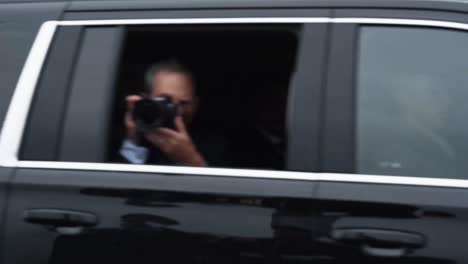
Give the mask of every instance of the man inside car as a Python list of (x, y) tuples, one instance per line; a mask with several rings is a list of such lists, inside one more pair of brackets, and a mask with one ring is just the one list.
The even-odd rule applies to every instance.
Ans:
[[(176, 61), (164, 61), (152, 65), (146, 72), (145, 79), (147, 90), (143, 95), (130, 95), (126, 97), (126, 111), (124, 119), (126, 135), (119, 152), (125, 163), (140, 164), (183, 165), (191, 166), (224, 165), (228, 161), (225, 141), (211, 133), (196, 131), (192, 131), (193, 124), (199, 105), (199, 98), (197, 97), (192, 73), (181, 64)], [(169, 105), (174, 105), (174, 117), (171, 121), (171, 125), (142, 129), (139, 125), (138, 118), (135, 114), (135, 109), (142, 100), (163, 100), (168, 99)], [(154, 113), (141, 113), (141, 115), (150, 115)]]

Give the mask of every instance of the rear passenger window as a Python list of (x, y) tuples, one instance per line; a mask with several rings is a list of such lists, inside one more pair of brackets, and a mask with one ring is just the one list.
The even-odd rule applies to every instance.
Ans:
[[(286, 109), (290, 79), (295, 68), (296, 53), (300, 29), (299, 25), (211, 25), (159, 26), (155, 25), (127, 27), (119, 74), (115, 81), (114, 120), (111, 124), (108, 159), (112, 162), (122, 162), (171, 165), (194, 165), (178, 154), (184, 152), (183, 148), (172, 153), (170, 142), (173, 135), (153, 133), (160, 126), (163, 130), (181, 131), (172, 117), (158, 125), (159, 119), (158, 115), (149, 113), (151, 106), (135, 109), (143, 105), (137, 103), (132, 116), (137, 127), (134, 137), (130, 137), (123, 121), (128, 109), (126, 98), (137, 95), (149, 99), (167, 97), (177, 105), (175, 112), (179, 112), (186, 131), (199, 155), (208, 165), (216, 167), (233, 167), (267, 169), (284, 169), (286, 149), (285, 126)], [(149, 152), (132, 151), (135, 141)], [(146, 156), (144, 160), (135, 157), (133, 153), (141, 153)]]
[(371, 174), (461, 178), (466, 178), (465, 173), (468, 169), (468, 106), (466, 102), (468, 97), (468, 33), (460, 31), (428, 28), (366, 26), (361, 29), (359, 40), (357, 79), (357, 167), (358, 173)]
[[(149, 25), (59, 26), (43, 69), (31, 109), (20, 153), (21, 160), (115, 163), (159, 165), (207, 166), (215, 167), (288, 170), (288, 137), (291, 133), (288, 126), (288, 116), (292, 79), (298, 76), (296, 67), (300, 43), (304, 30), (304, 24), (271, 24), (227, 24)], [(137, 103), (129, 106), (129, 99), (135, 97), (150, 101), (164, 102), (168, 99), (173, 105), (165, 110), (166, 119), (150, 115), (148, 111), (160, 111), (156, 105), (143, 106), (144, 112), (136, 111)], [(304, 86), (311, 73), (303, 71), (298, 84)], [(321, 47), (317, 41), (306, 48)], [(152, 133), (161, 128), (166, 131), (158, 133)], [(132, 119), (133, 124), (128, 125), (128, 118)], [(174, 115), (179, 115), (180, 119), (174, 119)]]

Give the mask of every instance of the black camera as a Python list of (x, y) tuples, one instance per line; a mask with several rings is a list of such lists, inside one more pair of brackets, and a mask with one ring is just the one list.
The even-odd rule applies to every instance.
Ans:
[(148, 99), (143, 99), (137, 102), (136, 103), (133, 110), (133, 117), (138, 131), (144, 133), (161, 127), (168, 128), (173, 128), (175, 127), (174, 123), (177, 112), (177, 104), (173, 102), (171, 98), (166, 96), (160, 96)]

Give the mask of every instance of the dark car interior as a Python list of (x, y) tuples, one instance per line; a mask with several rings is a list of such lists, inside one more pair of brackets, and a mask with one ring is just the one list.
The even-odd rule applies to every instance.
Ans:
[(115, 84), (117, 91), (114, 100), (114, 113), (111, 126), (112, 130), (110, 137), (109, 160), (114, 159), (124, 137), (123, 116), (125, 109), (125, 96), (132, 94), (141, 94), (143, 90), (145, 70), (153, 63), (164, 60), (176, 60), (191, 70), (195, 78), (195, 83), (200, 100), (200, 107), (194, 126), (200, 126), (226, 138), (229, 143), (229, 150), (232, 155), (231, 166), (239, 168), (285, 169), (287, 121), (287, 105), (290, 79), (295, 69), (295, 62), (300, 28), (296, 25), (266, 25), (248, 25), (170, 26), (140, 26), (127, 28), (120, 64), (119, 74)]

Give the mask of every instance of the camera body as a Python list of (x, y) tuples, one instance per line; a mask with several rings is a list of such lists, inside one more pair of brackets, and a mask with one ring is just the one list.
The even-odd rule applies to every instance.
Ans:
[(158, 97), (143, 99), (137, 102), (136, 103), (133, 110), (133, 117), (138, 131), (144, 133), (151, 131), (158, 128), (175, 128), (174, 120), (177, 114), (177, 104), (173, 102), (171, 98), (167, 96), (158, 96)]

